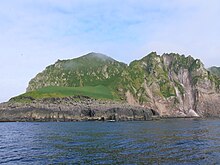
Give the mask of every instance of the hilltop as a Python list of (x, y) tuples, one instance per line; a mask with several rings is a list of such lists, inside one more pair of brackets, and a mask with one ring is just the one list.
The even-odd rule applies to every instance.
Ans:
[[(27, 92), (14, 98), (9, 101), (11, 104), (15, 103), (30, 104), (34, 107), (33, 102), (41, 102), (45, 99), (58, 98), (62, 99), (79, 96), (87, 97), (98, 100), (116, 102), (118, 105), (123, 103), (129, 106), (140, 107), (153, 110), (153, 112), (165, 117), (209, 116), (219, 116), (220, 103), (219, 94), (220, 81), (216, 71), (213, 69), (205, 69), (203, 64), (199, 59), (195, 59), (191, 56), (180, 55), (174, 53), (159, 55), (154, 51), (141, 59), (133, 61), (128, 65), (113, 59), (105, 55), (97, 53), (90, 53), (81, 57), (68, 60), (60, 60), (49, 66), (30, 81), (27, 88)], [(61, 106), (63, 101), (60, 101)]]

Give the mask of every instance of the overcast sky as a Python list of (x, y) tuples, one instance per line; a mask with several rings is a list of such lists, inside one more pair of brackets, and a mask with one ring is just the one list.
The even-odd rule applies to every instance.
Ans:
[(204, 63), (207, 68), (213, 65), (220, 66), (220, 0), (5, 0), (0, 2), (0, 60), (1, 64), (0, 75), (0, 89), (1, 93), (0, 98), (0, 102), (6, 101), (11, 97), (19, 94), (25, 92), (29, 80), (48, 65), (53, 63), (58, 59), (65, 59), (74, 58), (90, 52), (99, 52), (110, 56), (120, 61), (128, 63), (134, 59), (138, 59), (153, 51), (157, 52), (160, 54), (174, 52), (187, 55), (191, 55), (196, 58), (200, 58)]

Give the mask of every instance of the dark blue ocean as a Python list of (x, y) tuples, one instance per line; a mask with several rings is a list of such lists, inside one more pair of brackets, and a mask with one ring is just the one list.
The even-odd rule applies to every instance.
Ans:
[(4, 123), (0, 123), (0, 164), (188, 164), (220, 164), (220, 120), (215, 120), (171, 119), (167, 120), (134, 122), (48, 122), (44, 122)]

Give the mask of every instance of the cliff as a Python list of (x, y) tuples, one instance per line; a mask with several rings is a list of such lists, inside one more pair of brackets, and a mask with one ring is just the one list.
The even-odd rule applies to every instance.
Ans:
[(125, 95), (128, 103), (135, 105), (142, 105), (142, 106), (157, 110), (161, 116), (187, 116), (191, 109), (201, 116), (219, 116), (219, 80), (216, 76), (211, 74), (208, 70), (205, 69), (203, 64), (200, 60), (192, 58), (191, 56), (185, 57), (184, 55), (172, 54), (157, 55), (155, 52), (153, 52), (140, 60), (134, 61), (128, 66), (126, 72), (123, 73), (123, 77), (121, 80), (121, 84), (127, 84), (126, 87), (121, 85), (121, 89)]
[(47, 98), (36, 100), (32, 100), (34, 101), (28, 103), (16, 102), (12, 102), (4, 103), (0, 104), (0, 121), (89, 121), (93, 120), (104, 121), (118, 121), (141, 120), (151, 120), (156, 119), (160, 116), (156, 111), (138, 106), (133, 106), (126, 103), (111, 101), (98, 100), (87, 97), (81, 96), (71, 96), (73, 97), (57, 98)]
[[(88, 118), (83, 115), (83, 110), (89, 109), (95, 112), (97, 121), (102, 118), (110, 119), (112, 115), (106, 115), (114, 109), (114, 115), (119, 113), (121, 120), (125, 118), (126, 114), (130, 114), (129, 106), (133, 110), (131, 114), (138, 113), (140, 117), (132, 117), (128, 115), (127, 119), (151, 119), (156, 114), (162, 117), (207, 117), (212, 116), (219, 117), (220, 113), (220, 98), (219, 89), (220, 81), (217, 75), (212, 70), (206, 70), (203, 64), (199, 59), (195, 59), (190, 56), (186, 56), (172, 53), (168, 54), (159, 55), (155, 51), (139, 60), (135, 60), (128, 65), (117, 61), (103, 54), (91, 53), (75, 59), (67, 60), (59, 60), (54, 64), (49, 66), (30, 81), (27, 92), (12, 99), (7, 103), (0, 105), (0, 116), (7, 116), (7, 109), (13, 110), (9, 112), (18, 112), (15, 109), (28, 111), (36, 110), (42, 114), (50, 117), (42, 117), (45, 118), (51, 118), (50, 114), (53, 112), (59, 112), (58, 107), (66, 107), (61, 109), (65, 112), (62, 116), (66, 116), (65, 113), (78, 113), (75, 117), (72, 117), (73, 120)], [(73, 100), (68, 99), (79, 95), (91, 98), (90, 103), (81, 103), (81, 106), (77, 108), (72, 105), (80, 103)], [(48, 102), (48, 99), (69, 100), (69, 103), (61, 100), (60, 104), (54, 104), (54, 102)], [(146, 118), (145, 111), (151, 115)], [(88, 119), (94, 119), (90, 115)], [(55, 115), (58, 119), (60, 115)], [(93, 105), (99, 105), (98, 108)], [(16, 107), (14, 110), (10, 107)], [(102, 105), (100, 101), (104, 102)]]

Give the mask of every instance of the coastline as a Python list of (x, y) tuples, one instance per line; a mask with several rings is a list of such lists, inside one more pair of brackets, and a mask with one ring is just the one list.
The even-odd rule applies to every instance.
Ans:
[(158, 120), (162, 119), (191, 118), (201, 118), (203, 117), (187, 116), (180, 116), (176, 115), (162, 116), (155, 110), (146, 108), (141, 106), (134, 106), (129, 104), (125, 102), (105, 100), (100, 100), (92, 99), (88, 97), (78, 96), (73, 97), (59, 98), (49, 98), (38, 100), (34, 100), (30, 102), (15, 102), (11, 101), (4, 103), (0, 103), (0, 122), (66, 122), (89, 121), (141, 121)]
[(11, 101), (4, 103), (0, 104), (0, 121), (90, 121), (94, 120), (97, 121), (102, 121), (113, 120), (118, 121), (141, 120), (152, 120), (152, 118), (159, 115), (154, 110), (148, 109), (138, 106), (133, 106), (123, 102), (111, 101), (101, 100), (97, 100), (86, 97), (80, 96), (74, 96), (76, 97), (56, 98), (48, 98), (40, 100), (36, 100), (29, 102), (15, 102)]

